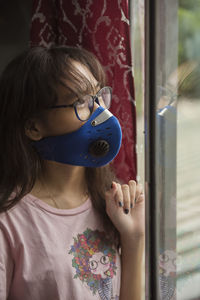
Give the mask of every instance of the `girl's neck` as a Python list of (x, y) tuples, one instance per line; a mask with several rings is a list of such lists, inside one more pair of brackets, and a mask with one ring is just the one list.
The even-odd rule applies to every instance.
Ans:
[(42, 173), (39, 176), (31, 193), (49, 204), (58, 208), (74, 208), (82, 204), (86, 200), (87, 192), (87, 185), (85, 175), (85, 169), (84, 167), (68, 165), (55, 162), (51, 161), (45, 161)]

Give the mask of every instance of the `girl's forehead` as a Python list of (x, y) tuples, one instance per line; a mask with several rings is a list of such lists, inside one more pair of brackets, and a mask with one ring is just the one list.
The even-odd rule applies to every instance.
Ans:
[[(101, 86), (101, 85), (94, 77), (88, 69), (80, 64), (79, 64), (77, 68), (78, 69), (81, 74), (81, 76), (79, 80), (75, 82), (68, 81), (67, 79), (63, 79), (62, 82), (64, 84), (60, 84), (56, 87), (58, 99), (63, 99), (67, 102), (72, 102), (70, 101), (74, 98), (79, 97), (90, 94), (91, 95), (95, 95), (99, 90)], [(85, 78), (86, 80), (83, 79)]]
[[(98, 82), (94, 77), (88, 68), (79, 62), (75, 61), (74, 60), (73, 64), (78, 72), (84, 77), (87, 78), (88, 82), (89, 80), (93, 88), (95, 88), (97, 86)], [(83, 91), (85, 87), (85, 85), (84, 81), (82, 84), (83, 86)]]
[(58, 99), (58, 104), (71, 104), (78, 96), (78, 98), (88, 94), (93, 95), (95, 95), (99, 90), (101, 86), (101, 85), (96, 79), (88, 68), (84, 65), (79, 62), (75, 61), (72, 61), (73, 69), (72, 67), (71, 79), (69, 75), (70, 73), (69, 71), (67, 78), (62, 78), (59, 84), (56, 89)]

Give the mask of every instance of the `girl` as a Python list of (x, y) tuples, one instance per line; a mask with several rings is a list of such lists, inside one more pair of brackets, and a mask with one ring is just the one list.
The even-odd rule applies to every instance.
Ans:
[(111, 88), (105, 85), (105, 75), (102, 67), (94, 55), (83, 49), (60, 46), (48, 48), (35, 47), (26, 51), (11, 62), (2, 74), (0, 81), (0, 137), (1, 141), (0, 154), (1, 175), (0, 182), (0, 300), (58, 300), (107, 299), (134, 300), (141, 299), (141, 266), (144, 243), (144, 198), (141, 187), (132, 180), (127, 184), (118, 183), (108, 163), (118, 154), (121, 141), (121, 129), (118, 121), (108, 110), (111, 103)]

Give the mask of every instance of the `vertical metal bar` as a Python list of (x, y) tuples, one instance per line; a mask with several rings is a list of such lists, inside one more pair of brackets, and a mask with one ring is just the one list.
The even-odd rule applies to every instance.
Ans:
[(145, 259), (146, 269), (145, 287), (146, 299), (159, 300), (159, 271), (158, 267), (159, 247), (159, 228), (157, 203), (156, 176), (156, 142), (157, 144), (156, 135), (156, 80), (156, 67), (157, 63), (156, 58), (158, 48), (157, 31), (156, 21), (157, 17), (156, 13), (157, 11), (158, 0), (145, 0), (145, 183), (146, 205), (146, 255)]

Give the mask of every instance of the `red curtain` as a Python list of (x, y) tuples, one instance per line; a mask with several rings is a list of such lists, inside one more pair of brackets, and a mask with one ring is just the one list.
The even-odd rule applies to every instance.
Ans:
[(94, 53), (98, 58), (104, 67), (107, 73), (108, 83), (113, 89), (113, 94), (111, 110), (115, 116), (119, 119), (123, 132), (122, 146), (118, 155), (113, 162), (117, 175), (122, 181), (127, 182), (128, 180), (136, 178), (136, 126), (136, 116), (134, 94), (134, 83), (132, 73), (130, 42), (129, 9), (128, 0), (66, 0), (33, 0), (33, 8), (31, 30), (31, 46), (37, 45), (48, 46), (52, 44), (79, 46), (84, 48)]

